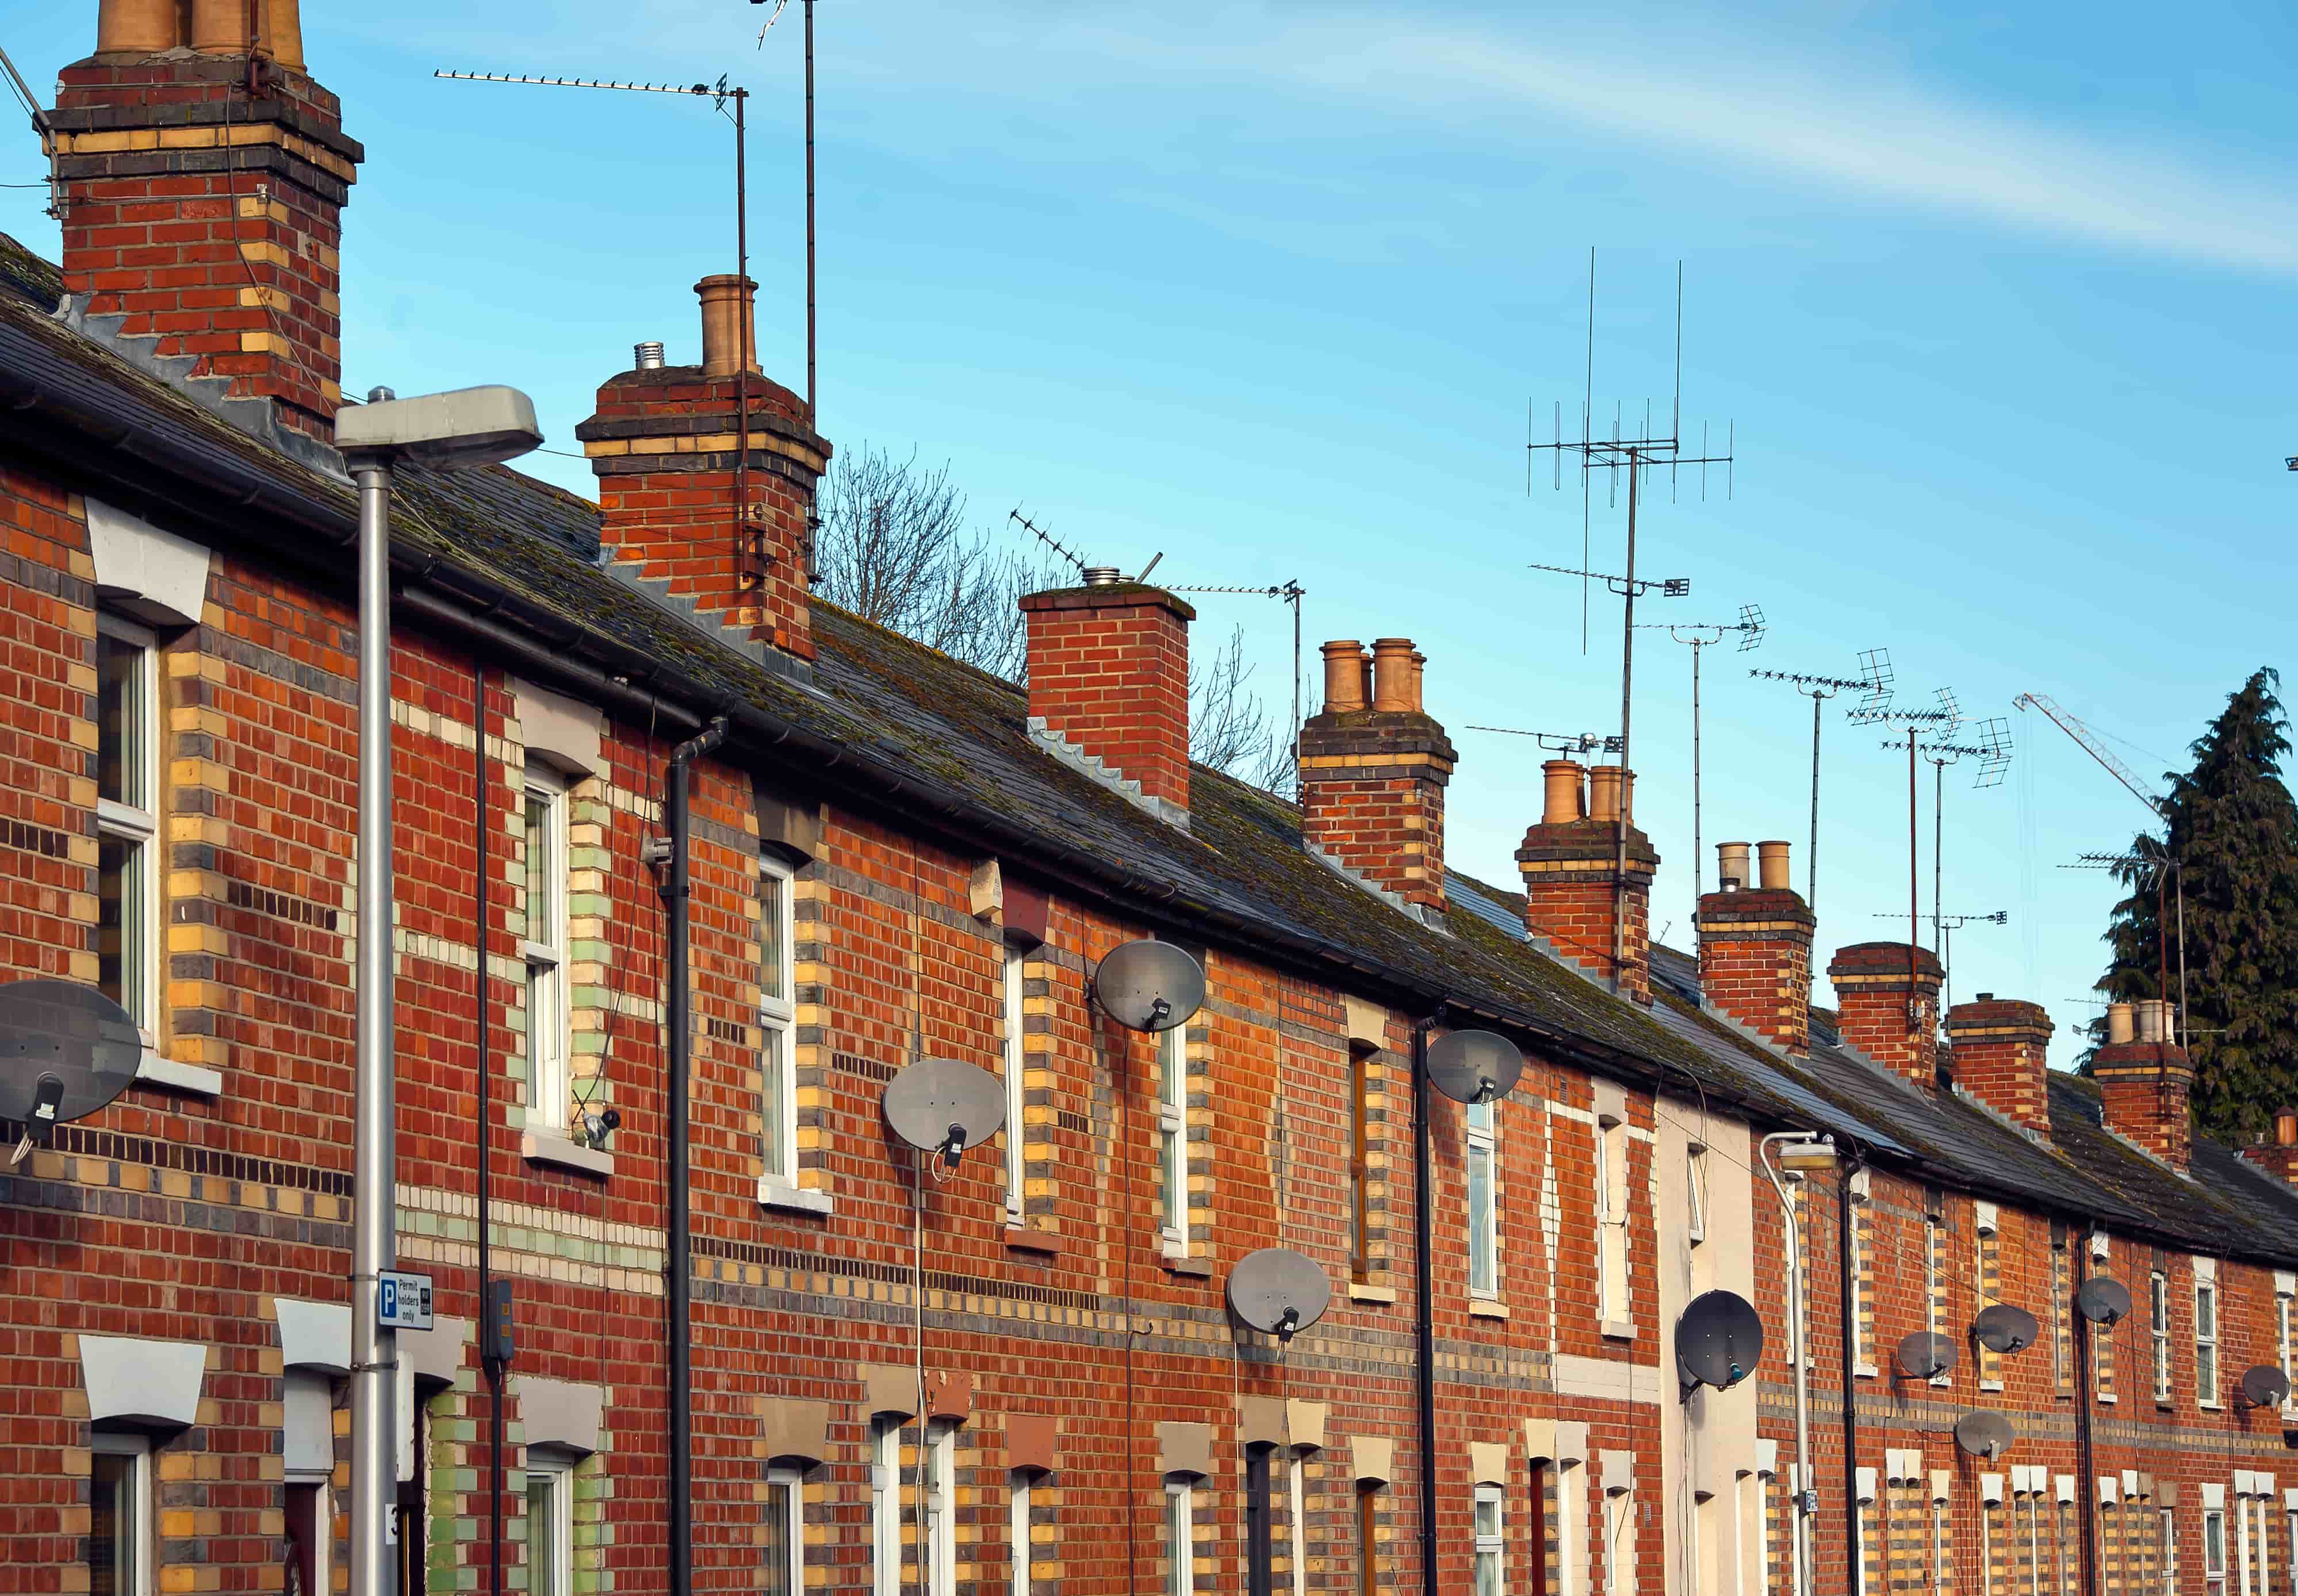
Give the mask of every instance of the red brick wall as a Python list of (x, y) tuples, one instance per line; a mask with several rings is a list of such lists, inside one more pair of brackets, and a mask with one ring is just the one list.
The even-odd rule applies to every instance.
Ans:
[(1785, 889), (1706, 893), (1699, 903), (1700, 979), (1703, 994), (1711, 1005), (1793, 1055), (1805, 1055), (1809, 1048), (1810, 963), (1814, 919), (1800, 896)]
[(1960, 1086), (1988, 1107), (2022, 1126), (2047, 1135), (2050, 1129), (2047, 1094), (2047, 1045), (2054, 1028), (2046, 1009), (2029, 1001), (1985, 999), (1955, 1006), (1947, 1014), (1946, 1028), (1952, 1043), (1955, 1078)]
[(1936, 1041), (1941, 967), (1930, 950), (1897, 943), (1872, 942), (1839, 948), (1827, 970), (1838, 997), (1839, 1032), (1843, 1041), (1927, 1090), (1936, 1081)]
[(1021, 600), (1028, 624), (1029, 715), (1087, 755), (1102, 761), (1116, 774), (1140, 784), (1144, 795), (1187, 809), (1189, 798), (1189, 674), (1187, 627), (1194, 613), (1190, 606), (1161, 590), (1129, 584), (1042, 591)]
[(1616, 834), (1609, 821), (1581, 820), (1531, 827), (1517, 855), (1526, 893), (1527, 929), (1549, 942), (1557, 954), (1608, 980), (1613, 975), (1616, 920), (1624, 908), (1625, 917), (1619, 982), (1622, 990), (1639, 1001), (1649, 1002), (1649, 893), (1659, 860), (1642, 833), (1630, 829), (1624, 892), (1616, 897), (1615, 884), (1619, 877)]

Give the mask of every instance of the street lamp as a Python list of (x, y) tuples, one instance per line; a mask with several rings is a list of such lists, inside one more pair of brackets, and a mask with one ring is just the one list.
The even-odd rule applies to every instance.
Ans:
[(359, 774), (356, 1044), (351, 1374), (352, 1456), (351, 1596), (385, 1596), (393, 1573), (388, 1554), (389, 1521), (395, 1476), (396, 1330), (384, 1322), (380, 1279), (395, 1263), (393, 1019), (391, 948), (393, 886), (390, 736), (390, 494), (393, 469), (407, 461), (446, 471), (502, 464), (542, 442), (531, 399), (508, 387), (487, 386), (400, 400), (386, 387), (372, 390), (365, 405), (346, 406), (336, 416), (335, 438), (359, 490)]
[[(1795, 1589), (1798, 1596), (1813, 1596), (1815, 1569), (1812, 1531), (1818, 1503), (1809, 1460), (1808, 1377), (1806, 1340), (1805, 1274), (1799, 1222), (1786, 1181), (1836, 1168), (1837, 1154), (1832, 1137), (1805, 1131), (1784, 1131), (1765, 1136), (1758, 1151), (1780, 1201), (1789, 1242), (1790, 1276), (1790, 1351), (1795, 1378), (1795, 1411), (1797, 1433), (1797, 1514), (1794, 1525)], [(1775, 1166), (1772, 1154), (1775, 1143), (1780, 1155)]]

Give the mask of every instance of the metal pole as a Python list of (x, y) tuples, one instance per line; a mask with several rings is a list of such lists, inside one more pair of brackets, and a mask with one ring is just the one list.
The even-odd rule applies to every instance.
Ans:
[(1816, 916), (1816, 865), (1819, 828), (1820, 761), (1821, 749), (1822, 708), (1825, 695), (1816, 691), (1812, 694), (1814, 701), (1814, 714), (1810, 823), (1810, 835), (1807, 861), (1807, 908)]
[(1910, 829), (1910, 984), (1907, 1000), (1907, 1018), (1911, 1035), (1917, 1033), (1919, 1008), (1919, 854), (1917, 811), (1918, 798), (1916, 733), (1912, 726), (1908, 729)]
[(391, 943), (393, 899), (389, 522), (390, 466), (369, 459), (354, 467), (359, 497), (359, 741), (356, 942), (356, 1058), (350, 1385), (351, 1407), (351, 1596), (386, 1596), (395, 1575), (390, 1554), (396, 1479), (396, 1332), (377, 1323), (378, 1276), (395, 1263), (393, 959)]
[(1700, 661), (1704, 642), (1695, 636), (1690, 644), (1692, 657), (1692, 721), (1695, 841), (1694, 846), (1695, 891), (1691, 918), (1695, 946), (1704, 955), (1704, 946), (1699, 935), (1699, 911), (1704, 880), (1704, 853), (1702, 837), (1701, 772)]
[(1933, 947), (1935, 951), (1942, 950), (1941, 937), (1942, 934), (1940, 893), (1943, 876), (1943, 772), (1947, 760), (1933, 761), (1935, 768), (1934, 863)]
[(806, 274), (807, 425), (818, 431), (816, 283), (814, 0), (804, 0), (806, 240)]
[(739, 579), (760, 588), (761, 620), (772, 623), (763, 613), (764, 570), (761, 563), (754, 562), (754, 535), (749, 522), (748, 487), (749, 366), (755, 343), (754, 307), (748, 269), (747, 227), (746, 118), (747, 91), (737, 87), (732, 91), (734, 105), (737, 193), (739, 347), (737, 350), (734, 487), (734, 549)]
[(1633, 774), (1631, 730), (1636, 555), (1636, 533), (1641, 457), (1632, 450), (1629, 455), (1629, 482), (1624, 590), (1621, 772), (1619, 810), (1616, 822), (1616, 874), (1613, 893), (1614, 927), (1611, 989), (1616, 993), (1622, 990), (1626, 956), (1626, 893), (1627, 835), (1630, 820)]
[(1781, 1205), (1790, 1252), (1790, 1355), (1794, 1369), (1798, 1492), (1793, 1528), (1796, 1589), (1799, 1596), (1812, 1596), (1814, 1562), (1810, 1521), (1816, 1509), (1816, 1492), (1810, 1471), (1809, 1393), (1806, 1362), (1803, 1261), (1799, 1227), (1794, 1204), (1771, 1158), (1772, 1145), (1781, 1140), (1806, 1139), (1797, 1133), (1767, 1134), (1759, 1144), (1760, 1156)]
[[(2172, 866), (2177, 899), (2177, 934), (2178, 944), (2180, 978), (2180, 993), (2178, 1020), (2178, 1041), (2181, 1050), (2185, 1049), (2185, 1037), (2188, 1032), (2186, 970), (2186, 963), (2183, 924), (2183, 868), (2175, 862)], [(2298, 1559), (2298, 1548), (2294, 1548), (2294, 1559)]]
[(1439, 1557), (1436, 1522), (1437, 1477), (1433, 1285), (1433, 1224), (1431, 1103), (1427, 1062), (1429, 1031), (1444, 1011), (1441, 1008), (1415, 1024), (1411, 1035), (1412, 1094), (1415, 1142), (1415, 1374), (1418, 1446), (1420, 1589), (1423, 1596), (1437, 1596)]

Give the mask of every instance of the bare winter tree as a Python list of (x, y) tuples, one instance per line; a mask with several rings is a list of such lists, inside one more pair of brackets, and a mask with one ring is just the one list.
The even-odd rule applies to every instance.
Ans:
[[(967, 500), (944, 465), (931, 469), (866, 443), (839, 456), (819, 488), (819, 592), (827, 601), (1010, 681), (1026, 681), (1026, 630), (1018, 601), (1024, 594), (1072, 580), (1066, 569), (1032, 561), (999, 545), (997, 531), (967, 527)], [(1191, 669), (1192, 757), (1199, 762), (1272, 790), (1291, 784), (1292, 738), (1278, 736), (1267, 710), (1247, 685), (1253, 669), (1244, 657), (1243, 628), (1236, 627), (1225, 647)]]

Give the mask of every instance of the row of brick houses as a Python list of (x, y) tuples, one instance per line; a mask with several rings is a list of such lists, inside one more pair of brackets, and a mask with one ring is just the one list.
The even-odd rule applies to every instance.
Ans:
[[(1189, 763), (1186, 604), (1110, 573), (1028, 599), (1029, 687), (1000, 682), (814, 600), (806, 583), (808, 510), (831, 448), (791, 392), (756, 376), (721, 278), (703, 283), (702, 361), (608, 374), (580, 436), (600, 483), (596, 505), (508, 471), (401, 473), (394, 535), (398, 1211), (402, 1264), (435, 1277), (439, 1326), (400, 1337), (401, 1591), (672, 1591), (670, 1280), (690, 1283), (691, 1589), (1036, 1596), (1228, 1591), (1806, 1594), (1790, 1549), (1796, 1491), (1817, 1492), (1812, 1595), (2298, 1591), (2298, 1469), (2279, 1467), (2288, 1408), (2243, 1395), (2246, 1371), (2291, 1369), (2298, 1264), (2298, 1126), (2240, 1154), (2189, 1135), (2186, 1061), (2153, 1014), (2083, 1082), (2046, 1072), (2044, 1011), (1986, 995), (1944, 1016), (1929, 952), (1868, 942), (1832, 955), (1833, 1012), (1810, 1007), (1814, 917), (1788, 885), (1785, 844), (1728, 847), (1691, 955), (1649, 942), (1649, 842), (1615, 851), (1624, 773), (1553, 762), (1507, 889), (1446, 865), (1443, 670), (1401, 638), (1327, 644), (1324, 708), (1302, 728), (1297, 803)], [(64, 70), (54, 116), (62, 266), (0, 240), (0, 971), (100, 984), (145, 1031), (145, 1066), (127, 1095), (0, 1177), (0, 1592), (340, 1589), (348, 1345), (355, 656), (352, 489), (327, 440), (340, 396), (338, 225), (364, 153), (303, 66), (293, 6), (103, 0), (97, 53)], [(885, 1083), (922, 1057), (968, 1060), (1005, 1082), (1007, 1128), (941, 1179), (885, 1128)], [(668, 1166), (667, 762), (707, 727), (723, 739), (691, 764), (689, 1168)], [(1161, 1038), (1119, 1030), (1092, 998), (1099, 959), (1144, 936), (1180, 943), (1203, 963), (1208, 1000)], [(1287, 1343), (1240, 1327), (1223, 1296), (1238, 1260), (1270, 1246), (1313, 1258), (1333, 1286), (1330, 1311)], [(1790, 1181), (1807, 1283), (1808, 1477), (1797, 1461), (1788, 1232), (1761, 1141), (1780, 1131), (1831, 1135), (1838, 1164)], [(1714, 1290), (1752, 1302), (1767, 1331), (1759, 1367), (1726, 1392), (1678, 1382), (1677, 1320)], [(1529, 1062), (1500, 1101), (1463, 1107), (1415, 1076), (1429, 1038), (1469, 1026), (1507, 1035)], [(1982, 1309), (2031, 1312), (2033, 1343), (1996, 1352), (1971, 1334)], [(2075, 1304), (2101, 1277), (2128, 1287), (2129, 1314), (2094, 1327)], [(1973, 1411), (2008, 1420), (2009, 1446), (1979, 1457), (1955, 1438)], [(509, 1358), (478, 1334), (488, 1289), (508, 1294)], [(671, 1256), (671, 1203), (684, 1185), (691, 1245)], [(730, 513), (739, 453), (752, 510)]]

